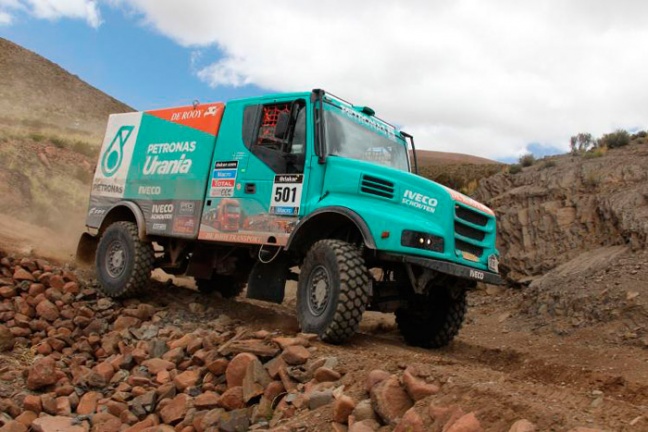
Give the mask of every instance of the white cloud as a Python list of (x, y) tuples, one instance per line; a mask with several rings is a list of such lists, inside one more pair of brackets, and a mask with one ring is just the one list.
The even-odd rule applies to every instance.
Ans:
[[(203, 53), (199, 64), (209, 64), (195, 73), (212, 87), (253, 85), (281, 92), (322, 87), (356, 103), (372, 106), (379, 115), (415, 134), (418, 147), (499, 157), (523, 154), (530, 142), (567, 149), (569, 136), (586, 130), (597, 136), (617, 128), (648, 127), (648, 28), (644, 24), (648, 3), (641, 0), (587, 0), (528, 2), (509, 0), (459, 0), (452, 2), (437, 0), (414, 0), (403, 2), (380, 0), (327, 0), (308, 2), (291, 0), (218, 2), (199, 0), (109, 0), (106, 4), (139, 15), (145, 24), (189, 49)], [(75, 4), (74, 11), (85, 11), (87, 22), (89, 4), (100, 18), (94, 2), (83, 1), (28, 0), (45, 17), (63, 13), (52, 4)], [(223, 54), (210, 64), (202, 47), (215, 47)]]
[(4, 12), (0, 10), (0, 26), (3, 25), (8, 25), (12, 23), (12, 17), (8, 12)]
[(8, 24), (12, 22), (12, 15), (17, 11), (22, 11), (41, 19), (55, 20), (63, 18), (80, 19), (84, 20), (95, 29), (101, 25), (101, 18), (98, 6), (96, 0), (0, 0), (0, 25), (2, 22), (2, 15), (6, 16), (8, 20)]

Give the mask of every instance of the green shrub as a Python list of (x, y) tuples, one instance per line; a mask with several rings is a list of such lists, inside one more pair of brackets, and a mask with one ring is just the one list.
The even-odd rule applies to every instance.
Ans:
[(522, 166), (519, 164), (513, 164), (509, 166), (509, 173), (512, 174), (516, 174), (522, 171)]
[(96, 157), (99, 149), (86, 142), (77, 140), (72, 144), (70, 149), (76, 152), (92, 158)]
[(523, 167), (527, 167), (532, 166), (535, 162), (536, 161), (534, 156), (530, 153), (524, 155), (519, 158), (519, 164)]
[(45, 138), (45, 136), (41, 134), (37, 133), (31, 133), (29, 136), (32, 140), (36, 142), (40, 142), (44, 140)]
[(648, 132), (646, 131), (640, 131), (638, 132), (632, 136), (633, 140), (635, 138), (644, 138), (648, 137)]
[(543, 169), (550, 168), (556, 166), (556, 162), (553, 160), (548, 160), (544, 161), (541, 167)]
[(66, 147), (66, 142), (64, 139), (57, 137), (51, 137), (49, 141), (55, 146), (58, 148), (62, 148)]
[(586, 159), (596, 158), (604, 156), (607, 152), (608, 148), (604, 146), (600, 147), (598, 147), (589, 151), (582, 155)]
[(630, 142), (630, 136), (628, 132), (621, 129), (619, 129), (614, 132), (607, 134), (603, 135), (599, 140), (599, 147), (604, 146), (610, 149), (615, 148), (619, 148), (628, 145)]

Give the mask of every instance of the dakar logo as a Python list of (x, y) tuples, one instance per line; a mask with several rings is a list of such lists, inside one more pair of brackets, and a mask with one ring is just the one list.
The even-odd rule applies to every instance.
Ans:
[(134, 126), (121, 126), (117, 132), (111, 143), (105, 152), (101, 160), (101, 172), (107, 177), (113, 176), (119, 168), (123, 159), (123, 149), (133, 131)]

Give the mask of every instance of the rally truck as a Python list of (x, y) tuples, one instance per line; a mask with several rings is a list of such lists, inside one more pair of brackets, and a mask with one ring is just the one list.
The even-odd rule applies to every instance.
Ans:
[(494, 212), (473, 199), (418, 175), (413, 137), (377, 117), (371, 107), (355, 105), (322, 90), (315, 90), (156, 110), (110, 115), (93, 180), (85, 231), (79, 243), (78, 257), (94, 262), (102, 293), (113, 298), (132, 295), (148, 287), (152, 270), (157, 267), (170, 274), (192, 276), (201, 292), (218, 291), (225, 298), (241, 294), (245, 287), (249, 298), (282, 303), (287, 279), (297, 280), (297, 317), (302, 331), (318, 334), (325, 342), (342, 343), (356, 332), (365, 309), (393, 313), (406, 342), (425, 347), (442, 347), (457, 335), (466, 313), (466, 293), (479, 282), (500, 284)]

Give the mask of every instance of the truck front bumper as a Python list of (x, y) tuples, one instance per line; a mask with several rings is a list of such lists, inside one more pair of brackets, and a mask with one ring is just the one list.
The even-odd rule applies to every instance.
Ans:
[(416, 257), (405, 255), (399, 255), (382, 252), (377, 256), (382, 260), (413, 264), (443, 273), (462, 278), (495, 285), (505, 285), (504, 280), (498, 274), (493, 272), (475, 269), (467, 266), (429, 258)]

